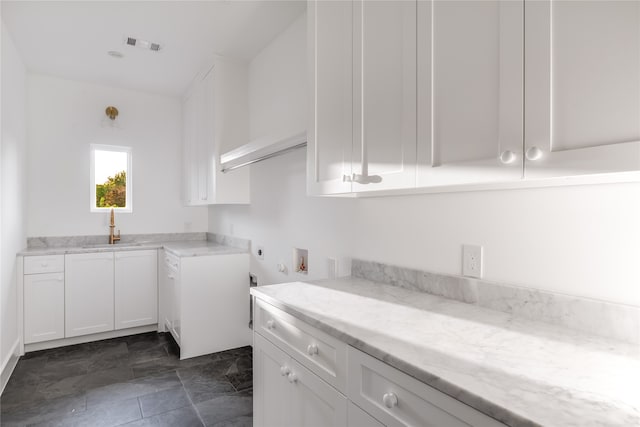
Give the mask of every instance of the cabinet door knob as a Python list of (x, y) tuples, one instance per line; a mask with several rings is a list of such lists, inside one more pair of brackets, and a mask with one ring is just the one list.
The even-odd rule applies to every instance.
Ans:
[(534, 146), (535, 147), (530, 147), (526, 152), (526, 159), (531, 161), (535, 161), (540, 159), (543, 155), (543, 151), (539, 148)]
[(318, 352), (319, 350), (317, 345), (315, 344), (309, 344), (307, 348), (307, 354), (311, 356), (318, 354)]
[(275, 324), (274, 320), (268, 320), (266, 323), (266, 325), (267, 329), (271, 330), (275, 328)]
[(41, 265), (41, 267), (47, 267), (48, 265), (48, 263), (46, 262), (42, 262)]
[(398, 404), (398, 399), (396, 394), (391, 392), (383, 395), (383, 402), (386, 407), (390, 409), (397, 406)]
[(292, 372), (293, 373), (289, 373), (287, 376), (288, 381), (293, 384), (294, 382), (295, 384), (298, 380), (298, 378), (296, 374)]
[(282, 366), (280, 369), (281, 376), (288, 376), (290, 372), (291, 372), (289, 367), (285, 366)]
[(516, 159), (516, 154), (509, 150), (506, 150), (501, 153), (499, 157), (500, 161), (504, 164), (508, 164), (513, 163)]

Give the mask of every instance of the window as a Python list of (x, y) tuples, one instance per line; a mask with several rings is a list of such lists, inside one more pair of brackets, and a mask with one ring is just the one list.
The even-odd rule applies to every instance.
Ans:
[(112, 209), (122, 212), (132, 212), (132, 202), (131, 197), (132, 191), (131, 148), (118, 146), (98, 145), (92, 144), (91, 149), (90, 178), (90, 212), (103, 212)]

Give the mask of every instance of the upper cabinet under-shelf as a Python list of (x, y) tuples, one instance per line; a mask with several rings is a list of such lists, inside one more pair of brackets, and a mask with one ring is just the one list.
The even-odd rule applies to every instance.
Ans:
[(248, 118), (247, 69), (246, 65), (218, 58), (212, 66), (208, 67), (194, 79), (183, 100), (183, 138), (182, 155), (184, 204), (190, 206), (217, 204), (246, 204), (250, 203), (249, 186), (249, 169), (246, 168), (223, 174), (220, 167), (220, 154), (238, 147), (248, 140)]
[(640, 171), (640, 3), (623, 1), (569, 2), (545, 1), (355, 1), (327, 2), (312, 0), (308, 3), (308, 36), (311, 110), (308, 131), (308, 193), (314, 195), (380, 192), (387, 190), (436, 189), (440, 191), (477, 186), (524, 182), (550, 178)]

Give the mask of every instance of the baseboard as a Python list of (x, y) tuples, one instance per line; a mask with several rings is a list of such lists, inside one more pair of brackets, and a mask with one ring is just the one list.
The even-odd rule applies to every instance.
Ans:
[(18, 362), (19, 358), (20, 341), (18, 338), (13, 345), (10, 352), (8, 356), (2, 363), (0, 375), (0, 395), (2, 394)]
[(26, 353), (41, 350), (89, 342), (113, 338), (130, 335), (143, 333), (147, 332), (158, 331), (158, 323), (150, 325), (118, 330), (81, 336), (41, 342), (37, 343), (26, 344), (24, 347)]

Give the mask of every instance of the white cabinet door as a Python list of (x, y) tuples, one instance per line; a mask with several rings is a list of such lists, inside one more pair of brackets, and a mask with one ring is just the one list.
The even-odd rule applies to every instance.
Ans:
[(416, 101), (416, 15), (417, 1), (397, 0), (354, 1), (354, 42), (353, 114), (354, 120), (353, 192), (409, 188), (414, 188), (416, 184)]
[(353, 129), (352, 107), (353, 75), (352, 56), (353, 5), (352, 1), (326, 1), (310, 0), (307, 7), (308, 21), (309, 98), (311, 103), (309, 110), (307, 157), (307, 190), (310, 195), (349, 193), (352, 185), (348, 180), (351, 176)]
[(115, 329), (122, 329), (158, 323), (158, 291), (157, 268), (157, 250), (144, 250), (142, 251), (128, 251), (115, 253)]
[(158, 251), (158, 279), (159, 283), (158, 306), (159, 330), (162, 331), (170, 331), (171, 325), (170, 317), (171, 309), (170, 305), (171, 301), (170, 294), (169, 271), (167, 253), (163, 250)]
[(491, 0), (487, 1), (418, 1), (418, 8), (418, 187), (439, 186), (518, 180), (522, 177), (523, 157), (523, 21), (524, 5), (522, 0), (506, 1)]
[(640, 1), (552, 1), (527, 1), (525, 47), (526, 79), (525, 116), (526, 126), (525, 139), (527, 156), (525, 174), (529, 178), (539, 178), (640, 170)]
[(63, 338), (65, 337), (64, 322), (65, 304), (64, 273), (52, 273), (48, 274), (33, 274), (24, 276), (24, 336), (25, 344)]
[(195, 163), (196, 154), (197, 110), (196, 108), (197, 98), (195, 87), (188, 96), (183, 100), (183, 132), (182, 161), (183, 195), (185, 204), (189, 206), (197, 205), (198, 200), (197, 187), (198, 182), (197, 177), (197, 167)]
[(300, 427), (314, 427), (331, 426), (336, 427), (347, 426), (347, 401), (346, 397), (296, 361), (291, 358), (291, 373), (286, 378), (293, 388), (291, 396), (289, 411), (291, 411), (291, 421), (289, 425)]
[(383, 427), (385, 426), (356, 405), (349, 401), (348, 404), (348, 421), (347, 423), (348, 427)]
[(203, 76), (197, 76), (183, 104), (183, 176), (185, 188), (185, 204), (192, 206), (205, 205), (212, 202), (213, 189), (212, 187), (213, 173), (212, 169), (213, 165), (212, 152), (214, 119), (213, 114), (213, 68)]
[(215, 120), (213, 108), (214, 99), (215, 95), (214, 90), (214, 84), (215, 68), (212, 67), (204, 76), (198, 86), (197, 103), (197, 123), (196, 127), (197, 131), (196, 155), (198, 198), (198, 204), (208, 204), (213, 203), (213, 169), (215, 162), (213, 156), (214, 134), (213, 130), (215, 125), (214, 120)]
[(169, 282), (171, 303), (170, 304), (171, 332), (178, 345), (181, 345), (182, 320), (181, 316), (182, 304), (181, 281), (180, 273), (177, 271), (170, 271), (168, 276)]
[(290, 357), (258, 334), (254, 334), (253, 359), (254, 397), (254, 411), (253, 416), (254, 427), (279, 427), (291, 425), (289, 421), (291, 385), (287, 382), (287, 375), (290, 371)]
[(114, 330), (114, 252), (103, 253), (74, 254), (65, 256), (65, 338), (101, 332)]

